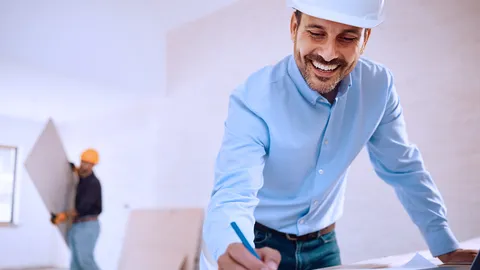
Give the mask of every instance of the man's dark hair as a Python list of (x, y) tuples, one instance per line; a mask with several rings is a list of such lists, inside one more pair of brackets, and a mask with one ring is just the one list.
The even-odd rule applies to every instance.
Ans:
[(302, 14), (302, 12), (298, 10), (295, 10), (295, 16), (297, 21), (297, 25), (300, 25)]

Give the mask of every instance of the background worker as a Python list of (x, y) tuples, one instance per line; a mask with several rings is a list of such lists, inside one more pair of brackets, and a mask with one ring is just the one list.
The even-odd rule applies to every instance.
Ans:
[(57, 224), (63, 222), (68, 218), (72, 218), (72, 226), (68, 233), (68, 240), (71, 251), (71, 270), (95, 270), (99, 268), (94, 258), (94, 251), (100, 232), (100, 225), (97, 217), (102, 213), (102, 194), (100, 182), (93, 171), (94, 166), (99, 163), (99, 156), (97, 151), (93, 149), (88, 149), (82, 153), (80, 166), (78, 168), (72, 163), (70, 163), (73, 171), (78, 174), (79, 180), (76, 189), (75, 204), (75, 208), (67, 213), (61, 213), (56, 215), (52, 215), (52, 223)]
[[(292, 55), (287, 56), (274, 65), (263, 68), (253, 74), (231, 94), (223, 141), (216, 161), (214, 186), (205, 219), (203, 235), (206, 245), (201, 258), (201, 270), (210, 269), (207, 254), (211, 254), (219, 269), (291, 269), (302, 270), (322, 268), (341, 264), (340, 252), (335, 233), (335, 224), (342, 214), (348, 167), (366, 145), (373, 166), (380, 178), (393, 187), (403, 206), (422, 234), (432, 254), (445, 263), (472, 263), (477, 251), (460, 249), (459, 244), (448, 224), (444, 202), (430, 174), (426, 169), (419, 149), (409, 141), (402, 109), (391, 70), (382, 65), (361, 57), (373, 28), (383, 21), (385, 0), (290, 0), (295, 11), (291, 15), (290, 30), (293, 47)], [(247, 250), (230, 226), (231, 221), (236, 222), (260, 257), (259, 260)]]

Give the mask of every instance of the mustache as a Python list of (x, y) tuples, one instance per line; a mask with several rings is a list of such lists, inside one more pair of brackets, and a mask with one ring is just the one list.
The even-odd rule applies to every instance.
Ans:
[(320, 63), (326, 65), (336, 65), (343, 66), (347, 65), (347, 63), (344, 59), (338, 58), (333, 59), (330, 61), (326, 61), (321, 55), (317, 55), (312, 54), (305, 56), (305, 58), (311, 61), (319, 62)]

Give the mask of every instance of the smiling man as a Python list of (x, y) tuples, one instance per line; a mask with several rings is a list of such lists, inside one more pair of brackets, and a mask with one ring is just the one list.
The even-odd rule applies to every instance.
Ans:
[[(201, 269), (218, 269), (209, 265), (209, 259), (217, 263), (219, 269), (317, 269), (341, 264), (340, 251), (336, 241), (335, 224), (342, 214), (347, 172), (350, 165), (365, 145), (373, 166), (379, 177), (394, 188), (400, 201), (422, 234), (432, 253), (446, 263), (473, 261), (477, 251), (459, 249), (459, 245), (448, 225), (443, 200), (423, 161), (419, 149), (408, 140), (402, 109), (391, 71), (383, 65), (361, 57), (373, 28), (384, 20), (384, 0), (292, 0), (292, 6), (295, 10), (291, 18), (291, 37), (294, 44), (293, 55), (287, 56), (275, 65), (266, 67), (254, 73), (240, 86), (231, 95), (223, 142), (216, 162), (214, 187), (205, 220), (203, 235), (205, 243), (201, 259)], [(236, 222), (256, 250), (261, 259), (250, 254), (230, 226), (231, 221)]]

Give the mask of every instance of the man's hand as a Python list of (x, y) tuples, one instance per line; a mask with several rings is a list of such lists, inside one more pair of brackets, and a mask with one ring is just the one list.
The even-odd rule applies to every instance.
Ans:
[(69, 162), (69, 164), (71, 168), (72, 172), (77, 172), (77, 169), (74, 163), (73, 162)]
[(281, 256), (278, 251), (267, 247), (258, 249), (256, 251), (262, 260), (259, 260), (253, 255), (248, 251), (242, 243), (234, 243), (229, 245), (226, 251), (218, 260), (218, 266), (220, 270), (240, 269), (249, 270), (276, 270), (281, 260)]
[(57, 225), (66, 222), (69, 218), (73, 218), (77, 216), (78, 214), (76, 210), (75, 209), (71, 209), (71, 210), (65, 212), (57, 213), (51, 213), (51, 217), (50, 219), (51, 223)]
[(474, 260), (478, 253), (478, 250), (469, 250), (459, 249), (452, 252), (438, 256), (439, 259), (445, 264), (472, 264)]
[(50, 220), (52, 224), (57, 225), (66, 222), (66, 221), (68, 218), (67, 214), (65, 213), (51, 213), (51, 217)]

